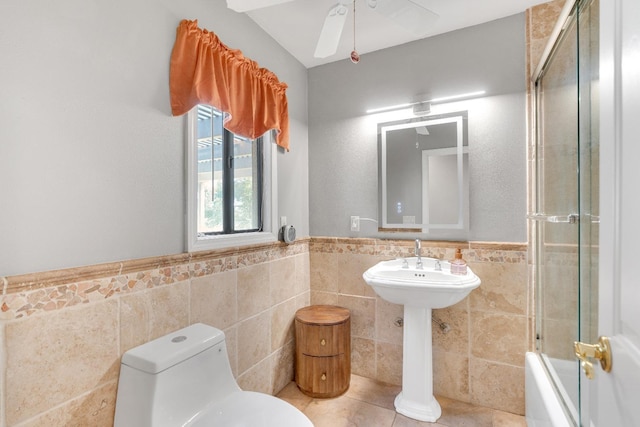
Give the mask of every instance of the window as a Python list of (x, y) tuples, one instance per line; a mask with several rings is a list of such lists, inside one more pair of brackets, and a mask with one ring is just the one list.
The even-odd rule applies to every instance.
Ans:
[(263, 137), (253, 140), (234, 134), (223, 128), (223, 115), (213, 107), (202, 105), (198, 107), (197, 130), (197, 174), (198, 178), (197, 229), (198, 235), (228, 234), (262, 230), (262, 214), (261, 210), (262, 188), (262, 151)]
[(234, 134), (223, 127), (224, 113), (209, 105), (199, 105), (189, 113), (187, 201), (187, 238), (189, 251), (219, 248), (228, 246), (272, 241), (276, 240), (275, 226), (270, 221), (277, 216), (270, 210), (274, 207), (275, 155), (270, 132), (254, 140)]

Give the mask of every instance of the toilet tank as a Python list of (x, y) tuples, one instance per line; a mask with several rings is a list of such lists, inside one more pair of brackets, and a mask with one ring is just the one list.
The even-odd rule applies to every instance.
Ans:
[(232, 374), (227, 353), (224, 333), (216, 328), (202, 324), (195, 324), (127, 351), (122, 357), (116, 404), (114, 427), (153, 427), (182, 425), (210, 404), (235, 391), (240, 390)]

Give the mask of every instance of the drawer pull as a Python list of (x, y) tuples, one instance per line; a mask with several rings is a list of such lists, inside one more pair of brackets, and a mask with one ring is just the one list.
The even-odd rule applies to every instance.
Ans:
[(327, 377), (326, 374), (327, 373), (323, 373), (321, 376), (321, 380), (324, 381), (325, 381)]
[(324, 339), (323, 338), (320, 342), (321, 345), (324, 346), (326, 345), (326, 340)]

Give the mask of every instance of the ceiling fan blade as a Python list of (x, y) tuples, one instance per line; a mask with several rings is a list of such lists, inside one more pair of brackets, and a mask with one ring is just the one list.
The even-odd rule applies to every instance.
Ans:
[(331, 8), (326, 18), (315, 50), (314, 57), (319, 58), (324, 58), (335, 54), (340, 40), (341, 34), (347, 18), (348, 8), (343, 4), (340, 3)]
[(368, 0), (367, 2), (370, 7), (393, 21), (400, 26), (417, 36), (426, 36), (431, 27), (440, 16), (424, 6), (420, 0)]
[(231, 9), (237, 12), (245, 12), (254, 10), (275, 5), (292, 1), (293, 0), (227, 0), (227, 8)]

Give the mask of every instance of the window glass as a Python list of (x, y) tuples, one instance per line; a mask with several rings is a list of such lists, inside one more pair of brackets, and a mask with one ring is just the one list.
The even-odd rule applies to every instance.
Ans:
[(222, 194), (222, 122), (222, 115), (211, 107), (202, 105), (198, 107), (197, 130), (197, 213), (198, 234), (214, 233), (223, 231), (222, 224), (223, 213)]
[(197, 146), (197, 230), (198, 236), (217, 234), (229, 234), (262, 230), (261, 207), (263, 189), (262, 162), (262, 137), (254, 140), (230, 133), (223, 126), (223, 114), (211, 106), (199, 105), (197, 111), (197, 128), (196, 132)]
[(261, 228), (260, 219), (261, 184), (262, 179), (261, 166), (261, 141), (236, 136), (234, 139), (233, 172), (234, 214), (234, 229), (238, 231), (255, 230)]

